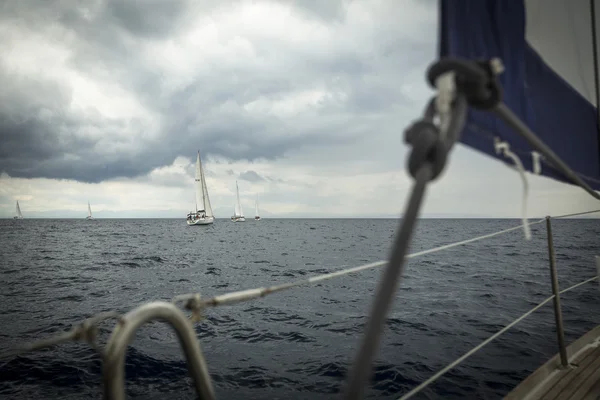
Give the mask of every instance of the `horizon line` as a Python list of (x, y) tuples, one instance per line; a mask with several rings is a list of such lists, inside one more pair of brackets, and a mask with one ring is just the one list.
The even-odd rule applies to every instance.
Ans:
[[(328, 217), (310, 217), (288, 216), (282, 216), (280, 217), (275, 216), (271, 217), (261, 217), (261, 220), (266, 219), (272, 219), (276, 220), (283, 219), (346, 219), (351, 220), (358, 219), (362, 220), (377, 219), (402, 219), (402, 216), (397, 216), (349, 217), (332, 216)], [(421, 216), (417, 219), (507, 219), (514, 220), (523, 218), (519, 217), (487, 216)], [(179, 217), (137, 217), (94, 217), (94, 220), (101, 219), (107, 220), (128, 219), (160, 219), (181, 220), (185, 220), (185, 218)], [(40, 220), (38, 219), (73, 220), (86, 220), (86, 217), (52, 217), (36, 216), (34, 217), (23, 217), (23, 219)], [(590, 216), (576, 216), (570, 217), (565, 217), (560, 219), (600, 219), (600, 216), (596, 217)], [(534, 220), (543, 219), (547, 216), (542, 217), (528, 217), (527, 220)], [(231, 217), (214, 217), (215, 220), (229, 220)], [(13, 221), (14, 217), (0, 217), (0, 220), (5, 219)], [(549, 218), (554, 218), (551, 214)]]

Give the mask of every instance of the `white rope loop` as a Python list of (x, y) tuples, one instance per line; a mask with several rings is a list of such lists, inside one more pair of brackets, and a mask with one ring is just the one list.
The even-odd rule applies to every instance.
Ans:
[(502, 153), (506, 157), (510, 159), (514, 162), (515, 166), (519, 173), (523, 183), (522, 210), (522, 219), (524, 232), (526, 240), (531, 240), (531, 232), (527, 223), (527, 203), (528, 197), (529, 187), (524, 167), (519, 157), (515, 153), (510, 150), (510, 145), (506, 142), (502, 142), (496, 138), (495, 145), (495, 150), (497, 154)]
[(536, 176), (541, 174), (541, 159), (542, 155), (536, 151), (532, 151), (532, 166), (533, 172)]
[(451, 121), (452, 111), (452, 101), (454, 100), (456, 92), (455, 76), (455, 72), (447, 72), (436, 79), (436, 86), (438, 90), (438, 94), (435, 101), (437, 112), (439, 118), (440, 140), (446, 140), (448, 129)]

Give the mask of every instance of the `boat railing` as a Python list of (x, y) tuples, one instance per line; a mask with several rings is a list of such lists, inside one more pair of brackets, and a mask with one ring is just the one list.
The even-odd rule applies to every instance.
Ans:
[[(188, 369), (199, 397), (203, 399), (215, 399), (214, 391), (206, 363), (193, 324), (200, 321), (207, 308), (234, 304), (256, 299), (287, 290), (387, 265), (388, 261), (379, 261), (315, 276), (297, 281), (228, 293), (204, 299), (198, 292), (174, 297), (171, 302), (155, 302), (143, 304), (124, 315), (114, 312), (104, 312), (90, 318), (75, 326), (69, 331), (48, 339), (38, 341), (15, 349), (9, 353), (4, 354), (1, 358), (9, 358), (27, 352), (53, 346), (70, 341), (85, 341), (100, 354), (103, 362), (103, 376), (104, 398), (120, 400), (125, 399), (125, 387), (124, 370), (126, 349), (138, 328), (147, 322), (160, 321), (167, 323), (174, 329), (187, 360)], [(449, 371), (550, 301), (554, 301), (554, 310), (559, 352), (563, 366), (568, 366), (560, 302), (560, 295), (580, 286), (598, 279), (598, 275), (559, 291), (552, 231), (551, 219), (565, 218), (600, 212), (600, 210), (550, 217), (525, 223), (529, 226), (546, 223), (552, 295), (476, 346), (406, 394), (400, 399), (408, 399), (422, 390)], [(514, 227), (406, 255), (408, 260), (523, 229), (524, 223)], [(108, 319), (117, 319), (117, 323), (104, 349), (96, 343), (96, 334), (99, 324)], [(187, 317), (179, 306), (191, 313)], [(596, 260), (600, 272), (600, 256)]]

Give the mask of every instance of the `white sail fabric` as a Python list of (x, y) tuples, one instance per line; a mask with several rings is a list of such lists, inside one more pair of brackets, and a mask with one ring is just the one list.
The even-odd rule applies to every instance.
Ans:
[(88, 217), (92, 217), (92, 213), (91, 208), (89, 201), (88, 202)]
[(241, 204), (239, 194), (239, 190), (238, 183), (236, 180), (236, 202), (234, 210), (234, 216), (237, 217), (244, 217), (243, 210)]
[(258, 195), (256, 195), (255, 206), (255, 217), (259, 217), (258, 199)]
[[(598, 75), (594, 61), (593, 45), (596, 45), (596, 51), (600, 51), (598, 44), (600, 40), (600, 3), (594, 8), (595, 15), (592, 15), (591, 2), (587, 0), (525, 0), (526, 30), (526, 41), (532, 46), (547, 65), (559, 75), (582, 96), (593, 105), (597, 107), (597, 97), (595, 85), (595, 80)], [(596, 25), (595, 40), (592, 36), (592, 24), (595, 20)]]
[(213, 212), (210, 201), (204, 173), (202, 168), (201, 180), (202, 178), (202, 188), (204, 203), (206, 216), (209, 217), (213, 216)]
[(195, 185), (196, 207), (196, 211), (201, 211), (205, 210), (205, 207), (203, 191), (202, 175), (203, 175), (201, 168), (200, 155), (198, 151), (195, 170)]
[(204, 208), (205, 213), (207, 217), (213, 217), (213, 212), (210, 201), (207, 187), (206, 182), (205, 176), (200, 158), (199, 152), (198, 151), (197, 168), (197, 172), (199, 167), (201, 184), (202, 203), (201, 203)]
[(16, 216), (20, 218), (22, 218), (23, 217), (21, 211), (18, 201), (16, 201)]

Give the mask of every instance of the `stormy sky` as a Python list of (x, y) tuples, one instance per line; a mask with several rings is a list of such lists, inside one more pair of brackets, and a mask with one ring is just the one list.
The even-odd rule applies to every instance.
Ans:
[[(405, 169), (407, 149), (403, 141), (403, 129), (418, 116), (430, 94), (423, 73), (437, 53), (437, 2), (429, 0), (373, 1), (326, 0), (230, 1), (218, 2), (183, 0), (113, 1), (22, 0), (3, 3), (0, 18), (0, 216), (12, 217), (18, 199), (25, 216), (85, 216), (88, 199), (97, 216), (182, 216), (193, 207), (193, 164), (197, 150), (202, 154), (211, 202), (218, 217), (228, 218), (233, 210), (235, 179), (239, 183), (244, 210), (250, 216), (258, 193), (264, 216), (393, 216), (400, 213), (411, 183)], [(505, 166), (459, 144), (443, 177), (434, 183), (426, 201), (425, 215), (519, 217), (522, 186), (518, 174)], [(530, 175), (530, 216), (580, 211), (595, 208), (595, 202), (577, 188)]]

